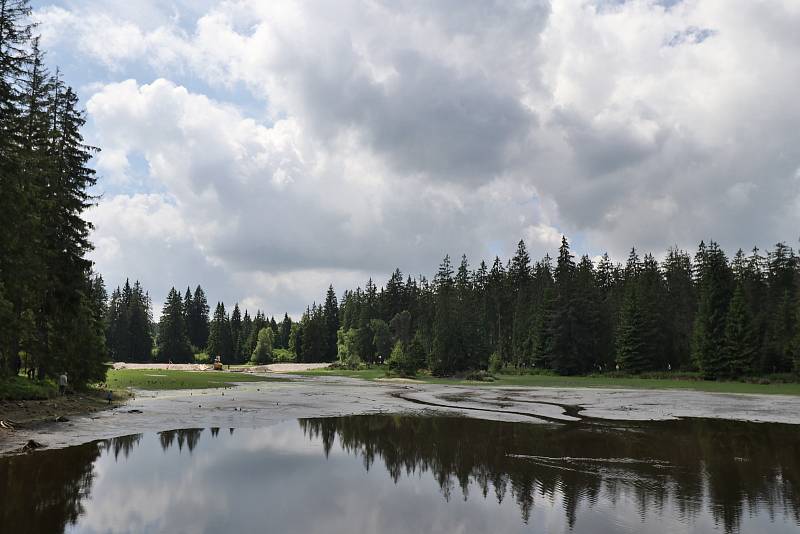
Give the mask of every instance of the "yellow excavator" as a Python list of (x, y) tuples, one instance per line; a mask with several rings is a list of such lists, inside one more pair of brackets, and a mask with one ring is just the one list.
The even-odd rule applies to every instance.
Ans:
[(216, 370), (223, 370), (223, 365), (221, 361), (221, 357), (220, 356), (216, 356), (216, 357), (213, 364), (213, 369)]

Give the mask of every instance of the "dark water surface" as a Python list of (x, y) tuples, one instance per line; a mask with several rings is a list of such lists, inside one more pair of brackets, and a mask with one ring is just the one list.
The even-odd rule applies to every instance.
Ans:
[(581, 424), (561, 426), (497, 422), (445, 417), (357, 416), (293, 421), (261, 429), (191, 429), (129, 436), (22, 456), (0, 458), (0, 532), (214, 532), (348, 533), (491, 532), (588, 533), (735, 532), (771, 534), (800, 532), (800, 430), (797, 426), (698, 420), (634, 424)]

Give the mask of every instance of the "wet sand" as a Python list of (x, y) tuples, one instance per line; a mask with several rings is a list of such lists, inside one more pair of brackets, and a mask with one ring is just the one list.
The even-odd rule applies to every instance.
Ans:
[(341, 377), (309, 377), (284, 375), (288, 380), (281, 382), (253, 382), (229, 388), (150, 392), (140, 391), (129, 401), (112, 409), (74, 417), (63, 423), (47, 422), (12, 431), (0, 430), (0, 453), (12, 451), (32, 438), (50, 447), (60, 447), (139, 432), (211, 427), (257, 428), (289, 419), (384, 413), (421, 414), (449, 414), (484, 419), (538, 423), (556, 423), (610, 421), (663, 420), (689, 417), (800, 424), (800, 396), (723, 394), (680, 390), (635, 390), (580, 388), (558, 388), (482, 387), (377, 382)]

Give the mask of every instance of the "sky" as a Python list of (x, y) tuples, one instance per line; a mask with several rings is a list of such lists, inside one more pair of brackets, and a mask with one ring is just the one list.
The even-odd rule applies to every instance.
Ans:
[(565, 234), (578, 254), (603, 254), (624, 262), (631, 247), (660, 256), (671, 245), (694, 251), (701, 239), (716, 239), (728, 252), (784, 241), (796, 247), (800, 226), (800, 8), (798, 0), (339, 0), (279, 1), (241, 0), (33, 0), (34, 14), (48, 59), (76, 89), (86, 110), (85, 140), (102, 149), (93, 163), (98, 172), (97, 204), (86, 213), (95, 226), (91, 259), (110, 287), (138, 278), (153, 297), (156, 317), (170, 287), (203, 286), (210, 300), (297, 317), (333, 283), (339, 295), (372, 277), (381, 285), (396, 267), (406, 274), (432, 276), (445, 254), (472, 262), (509, 257), (523, 238), (534, 258), (554, 253)]

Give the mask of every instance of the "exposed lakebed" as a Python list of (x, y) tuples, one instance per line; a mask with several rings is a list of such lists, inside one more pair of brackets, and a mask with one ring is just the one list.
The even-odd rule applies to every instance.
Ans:
[(800, 433), (797, 426), (697, 419), (655, 422), (542, 424), (490, 421), (460, 417), (371, 415), (292, 420), (261, 428), (211, 428), (150, 432), (0, 459), (0, 525), (22, 532), (323, 532), (328, 533), (485, 532), (741, 532), (786, 533), (800, 530)]

